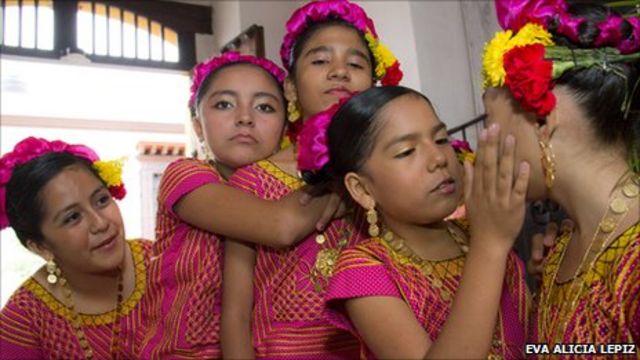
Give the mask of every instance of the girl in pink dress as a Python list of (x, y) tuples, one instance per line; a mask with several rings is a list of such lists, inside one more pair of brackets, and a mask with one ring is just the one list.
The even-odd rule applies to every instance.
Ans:
[(168, 166), (160, 183), (156, 229), (156, 241), (153, 246), (153, 259), (149, 272), (149, 286), (145, 316), (146, 330), (142, 336), (140, 358), (221, 358), (220, 339), (220, 328), (223, 250), (220, 236), (244, 237), (258, 243), (279, 247), (287, 245), (311, 231), (328, 201), (328, 196), (312, 200), (305, 208), (298, 202), (302, 193), (297, 193), (279, 203), (263, 201), (225, 185), (227, 179), (236, 168), (267, 157), (276, 151), (284, 130), (284, 106), (282, 88), (285, 72), (268, 60), (235, 53), (226, 53), (199, 64), (195, 69), (190, 106), (195, 109), (194, 128), (207, 159), (180, 159)]
[[(362, 240), (359, 223), (363, 218), (358, 216), (354, 223), (336, 219), (323, 231), (312, 234), (295, 246), (279, 250), (261, 246), (255, 247), (238, 242), (227, 241), (225, 245), (225, 258), (223, 316), (223, 347), (225, 355), (234, 358), (266, 357), (272, 358), (350, 358), (357, 356), (358, 346), (356, 338), (330, 324), (323, 314), (323, 297), (339, 251)], [(331, 106), (341, 98), (371, 87), (378, 80), (384, 83), (397, 83), (402, 76), (397, 60), (380, 42), (372, 22), (358, 5), (345, 1), (313, 1), (296, 10), (287, 23), (287, 31), (281, 49), (282, 61), (290, 72), (285, 84), (285, 96), (289, 102), (290, 138), (294, 144), (267, 160), (239, 169), (230, 180), (231, 184), (262, 199), (277, 200), (303, 186), (303, 180), (297, 176), (296, 136), (308, 117)]]
[(114, 199), (121, 199), (126, 194), (121, 179), (121, 163), (114, 161), (101, 161), (93, 150), (85, 146), (30, 137), (18, 143), (12, 152), (3, 155), (0, 161), (0, 228), (11, 226), (24, 246), (48, 262), (20, 286), (0, 312), (0, 359), (126, 359), (134, 357), (139, 342), (136, 336), (144, 325), (141, 321), (144, 303), (141, 299), (146, 290), (147, 272), (151, 243), (145, 240), (126, 241), (123, 223), (119, 208)]
[(612, 352), (606, 347), (611, 344), (624, 344), (636, 350), (632, 357), (637, 357), (640, 344), (640, 114), (640, 19), (635, 12), (625, 17), (606, 7), (592, 4), (567, 5), (564, 0), (550, 1), (496, 0), (498, 21), (505, 30), (487, 44), (484, 59), (485, 94), (484, 101), (489, 124), (497, 123), (517, 136), (517, 156), (533, 164), (528, 195), (530, 200), (550, 199), (559, 204), (576, 225), (563, 233), (545, 260), (542, 283), (531, 342), (541, 344), (541, 354), (555, 358), (573, 358), (578, 354), (566, 344), (582, 344), (583, 354), (589, 357), (611, 356), (628, 359), (628, 354)]
[[(522, 263), (510, 249), (524, 220), (524, 198), (528, 173), (526, 163), (513, 178), (513, 139), (504, 147), (504, 157), (499, 164), (496, 159), (498, 128), (481, 133), (475, 172), (469, 167), (464, 191), (471, 234), (464, 222), (445, 220), (458, 205), (463, 192), (462, 169), (449, 142), (446, 127), (437, 117), (428, 99), (418, 92), (402, 87), (381, 87), (370, 89), (310, 119), (300, 134), (299, 165), (316, 182), (327, 181), (331, 187), (347, 195), (360, 207), (366, 210), (369, 238), (341, 253), (325, 296), (328, 316), (334, 324), (349, 331), (360, 339), (362, 358), (482, 358), (487, 356), (514, 359), (523, 357), (527, 311), (527, 296)], [(498, 173), (509, 173), (509, 178), (499, 178)]]

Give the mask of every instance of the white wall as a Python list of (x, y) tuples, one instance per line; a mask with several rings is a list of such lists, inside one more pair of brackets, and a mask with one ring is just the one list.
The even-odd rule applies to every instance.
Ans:
[(419, 74), (419, 60), (416, 49), (417, 38), (414, 31), (412, 12), (412, 1), (366, 1), (358, 0), (357, 3), (362, 6), (369, 16), (375, 23), (376, 30), (382, 42), (390, 48), (399, 60), (404, 76), (403, 80), (401, 84), (420, 91), (422, 81)]
[(416, 47), (420, 65), (419, 72), (423, 92), (430, 98), (442, 120), (450, 127), (460, 124), (469, 119), (473, 116), (473, 97), (466, 41), (460, 3), (456, 1), (430, 1), (426, 2), (411, 2), (411, 8), (414, 19), (413, 25), (416, 36)]

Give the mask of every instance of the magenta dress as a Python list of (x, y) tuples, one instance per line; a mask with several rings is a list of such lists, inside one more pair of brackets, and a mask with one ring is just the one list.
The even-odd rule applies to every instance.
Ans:
[[(640, 291), (640, 223), (636, 223), (611, 243), (595, 261), (593, 266), (584, 274), (565, 282), (554, 281), (554, 275), (560, 265), (562, 254), (570, 238), (569, 232), (562, 235), (546, 259), (543, 274), (543, 285), (537, 306), (531, 342), (547, 344), (551, 356), (555, 344), (594, 344), (596, 348), (584, 348), (587, 357), (606, 356), (601, 354), (609, 350), (598, 345), (623, 344), (635, 345), (635, 354), (612, 353), (606, 354), (607, 358), (640, 358)], [(572, 281), (582, 281), (582, 289), (570, 294)], [(554, 359), (576, 357), (568, 353), (553, 355)], [(576, 305), (571, 309), (570, 303)]]
[[(344, 308), (345, 300), (362, 297), (377, 296), (386, 296), (400, 298), (409, 305), (418, 321), (426, 331), (432, 341), (436, 340), (449, 314), (451, 305), (462, 274), (465, 258), (461, 256), (452, 259), (439, 261), (429, 261), (426, 267), (422, 268), (407, 257), (397, 252), (381, 238), (377, 237), (367, 240), (355, 247), (344, 251), (340, 257), (326, 294), (327, 308), (327, 315), (333, 323), (359, 337)], [(489, 358), (519, 359), (524, 357), (525, 330), (527, 326), (527, 293), (522, 262), (515, 254), (511, 253), (508, 260), (499, 313), (499, 321), (495, 331)], [(364, 359), (375, 358), (362, 340), (360, 357)]]
[(221, 358), (220, 329), (223, 248), (220, 239), (214, 234), (194, 227), (182, 221), (173, 210), (176, 203), (185, 195), (206, 184), (220, 184), (224, 181), (221, 175), (208, 163), (193, 159), (180, 159), (169, 165), (162, 178), (159, 191), (156, 230), (156, 241), (153, 246), (153, 257), (149, 272), (148, 310), (145, 314), (147, 331), (143, 338), (141, 351), (138, 356), (145, 359), (190, 358)]
[[(299, 359), (303, 358), (324, 359), (350, 359), (358, 356), (358, 341), (351, 334), (332, 325), (324, 315), (324, 294), (338, 254), (341, 250), (357, 243), (364, 238), (345, 221), (339, 220), (331, 223), (321, 237), (315, 232), (291, 248), (277, 250), (262, 246), (256, 246), (257, 254), (254, 285), (254, 308), (253, 339), (256, 356), (264, 358)], [(302, 186), (302, 181), (286, 173), (270, 161), (261, 161), (255, 164), (239, 169), (229, 181), (230, 185), (251, 193), (261, 198), (273, 200), (281, 198)]]
[[(31, 277), (13, 294), (0, 312), (0, 359), (85, 359), (85, 355), (79, 341), (76, 330), (72, 324), (74, 317), (67, 305), (57, 300), (47, 288)], [(148, 264), (151, 251), (151, 242), (146, 240), (128, 241), (133, 259), (135, 271), (135, 284), (133, 293), (122, 303), (119, 316), (115, 310), (106, 313), (93, 315), (85, 314), (78, 314), (82, 329), (93, 353), (93, 359), (111, 359), (115, 357), (122, 359), (132, 358), (139, 344), (138, 337), (142, 330), (143, 294), (145, 297)], [(116, 354), (110, 353), (115, 319), (121, 324), (118, 339), (120, 351)]]

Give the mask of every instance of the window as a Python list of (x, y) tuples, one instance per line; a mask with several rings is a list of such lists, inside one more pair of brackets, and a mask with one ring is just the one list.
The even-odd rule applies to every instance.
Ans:
[(3, 25), (0, 29), (0, 45), (12, 47), (19, 47), (27, 49), (34, 49), (51, 51), (54, 47), (54, 21), (53, 0), (6, 0), (0, 10)]
[(57, 58), (73, 53), (83, 54), (93, 62), (156, 67), (187, 70), (195, 64), (195, 33), (211, 33), (211, 8), (204, 6), (153, 1), (126, 1), (20, 0), (0, 0), (0, 49), (4, 53), (31, 56)]

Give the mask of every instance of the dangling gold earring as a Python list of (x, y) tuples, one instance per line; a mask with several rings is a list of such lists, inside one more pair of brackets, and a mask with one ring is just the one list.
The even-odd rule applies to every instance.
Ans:
[(295, 100), (293, 101), (289, 101), (287, 107), (288, 117), (288, 121), (292, 123), (296, 122), (301, 116), (299, 109), (298, 109), (296, 101)]
[(554, 184), (555, 178), (555, 158), (553, 153), (551, 144), (542, 140), (539, 140), (539, 145), (542, 153), (541, 156), (541, 161), (543, 170), (545, 177), (545, 182), (546, 188), (550, 190)]
[(213, 161), (213, 156), (211, 151), (207, 143), (204, 140), (199, 142), (200, 150), (201, 155), (206, 162), (210, 162)]
[(376, 237), (379, 235), (380, 231), (378, 224), (378, 218), (377, 213), (374, 207), (370, 208), (372, 209), (367, 210), (366, 219), (369, 225), (368, 232), (371, 237)]
[(46, 266), (46, 270), (48, 274), (47, 278), (47, 282), (52, 285), (55, 285), (58, 281), (59, 278), (61, 274), (60, 270), (53, 260), (54, 259), (51, 259), (47, 261)]

